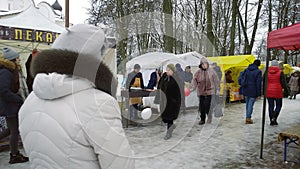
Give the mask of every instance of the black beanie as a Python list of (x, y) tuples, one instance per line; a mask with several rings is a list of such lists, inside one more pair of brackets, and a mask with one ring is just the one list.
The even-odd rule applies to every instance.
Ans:
[(259, 67), (261, 65), (261, 61), (257, 59), (252, 63), (255, 65)]

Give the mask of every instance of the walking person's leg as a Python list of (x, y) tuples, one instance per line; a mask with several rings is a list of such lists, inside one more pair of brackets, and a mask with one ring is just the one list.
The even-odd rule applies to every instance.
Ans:
[(245, 123), (247, 124), (251, 123), (251, 112), (249, 112), (250, 110), (249, 106), (250, 108), (250, 97), (246, 96), (245, 95), (246, 109), (246, 119)]
[(246, 96), (246, 124), (252, 124), (253, 122), (251, 118), (252, 118), (253, 107), (256, 99), (251, 97)]
[(166, 134), (164, 138), (166, 140), (170, 139), (172, 136), (173, 131), (176, 127), (173, 121), (174, 120), (164, 120), (165, 123), (167, 123), (167, 130)]
[(249, 97), (247, 96), (243, 97), (245, 98), (246, 105), (245, 109), (246, 107), (246, 117), (247, 119), (248, 111), (247, 113), (248, 109), (249, 101)]
[(205, 97), (205, 114), (208, 116), (207, 123), (211, 123), (212, 119), (212, 115), (210, 109), (211, 111), (211, 103), (212, 97), (213, 96), (209, 95)]
[(275, 118), (274, 116), (275, 120), (274, 118), (274, 124), (277, 125), (278, 125), (277, 119), (280, 113), (282, 107), (283, 101), (282, 100), (284, 99), (280, 98), (277, 98), (276, 100), (275, 98), (276, 106), (275, 110), (274, 113)]
[(28, 157), (24, 157), (19, 151), (18, 147), (19, 133), (18, 126), (19, 128), (18, 121), (18, 117), (7, 117), (6, 119), (8, 130), (9, 128), (10, 134), (9, 142), (10, 150), (10, 159), (9, 163), (11, 164), (16, 163), (21, 163), (29, 161)]
[(268, 102), (268, 107), (269, 105), (268, 109), (269, 111), (270, 125), (274, 125), (275, 123), (274, 124), (275, 117), (274, 119), (275, 115), (274, 110), (275, 99), (273, 98), (267, 98)]
[(199, 102), (200, 107), (199, 105), (200, 112), (201, 116), (200, 114), (201, 119), (199, 123), (199, 125), (201, 125), (205, 124), (206, 114), (205, 109), (206, 111), (205, 106), (205, 96), (200, 96), (200, 104)]

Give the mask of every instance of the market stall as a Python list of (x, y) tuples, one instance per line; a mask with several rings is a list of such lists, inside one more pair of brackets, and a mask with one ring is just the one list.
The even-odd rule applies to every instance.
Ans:
[(253, 63), (256, 58), (252, 55), (237, 55), (233, 56), (226, 56), (208, 57), (208, 61), (209, 60), (216, 63), (220, 66), (223, 75), (221, 81), (225, 82), (225, 73), (229, 71), (231, 71), (232, 82), (231, 83), (221, 83), (221, 87), (220, 94), (224, 95), (229, 89), (229, 94), (230, 98), (229, 101), (237, 101), (241, 99), (240, 95), (239, 94), (239, 89), (240, 87), (238, 83), (238, 78), (240, 74), (240, 72), (244, 71), (249, 65)]
[[(144, 84), (147, 85), (150, 78), (150, 74), (158, 68), (161, 68), (164, 72), (167, 65), (171, 63), (175, 65), (175, 64), (179, 63), (184, 71), (185, 66), (191, 66), (192, 73), (194, 74), (198, 68), (200, 61), (200, 59), (204, 56), (196, 52), (192, 52), (181, 54), (176, 55), (176, 54), (160, 52), (151, 52), (139, 56), (132, 59), (126, 63), (126, 68), (127, 74), (131, 72), (132, 71), (135, 64), (139, 64), (141, 67), (141, 71), (143, 75)], [(198, 106), (199, 102), (198, 101), (196, 90), (190, 93), (190, 94), (186, 99), (186, 107), (193, 107)], [(152, 105), (150, 106), (156, 107), (153, 104), (153, 98), (148, 98), (144, 101)], [(125, 82), (126, 81), (124, 78), (123, 80), (119, 80)], [(148, 99), (152, 99), (152, 100), (149, 101)]]

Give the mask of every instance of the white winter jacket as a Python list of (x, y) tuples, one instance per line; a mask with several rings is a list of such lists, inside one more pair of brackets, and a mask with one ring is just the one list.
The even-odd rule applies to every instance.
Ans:
[(29, 156), (32, 169), (120, 169), (129, 169), (134, 168), (133, 152), (124, 133), (121, 123), (121, 114), (116, 100), (110, 95), (95, 88), (93, 83), (83, 78), (73, 77), (55, 73), (46, 74), (40, 73), (35, 78), (33, 87), (33, 91), (26, 100), (19, 113), (19, 127), (26, 154)]

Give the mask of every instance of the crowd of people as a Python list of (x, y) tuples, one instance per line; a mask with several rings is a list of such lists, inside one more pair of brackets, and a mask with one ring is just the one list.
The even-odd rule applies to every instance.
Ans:
[[(30, 160), (32, 168), (38, 167), (45, 168), (87, 168), (91, 169), (106, 168), (134, 168), (134, 154), (125, 135), (121, 120), (120, 108), (115, 98), (116, 80), (108, 67), (101, 61), (104, 53), (105, 34), (102, 30), (91, 25), (79, 24), (70, 28), (59, 36), (50, 49), (42, 51), (33, 50), (26, 63), (27, 77), (26, 79), (20, 65), (19, 54), (12, 48), (4, 46), (0, 60), (0, 116), (5, 117), (7, 126), (0, 134), (0, 140), (9, 136), (10, 156), (9, 163), (22, 163)], [(175, 122), (181, 112), (186, 113), (185, 96), (185, 89), (196, 90), (199, 101), (198, 110), (200, 117), (199, 126), (212, 122), (213, 113), (219, 117), (221, 113), (216, 113), (220, 100), (220, 85), (223, 73), (216, 63), (210, 64), (206, 58), (200, 58), (199, 67), (193, 75), (191, 67), (187, 66), (183, 69), (180, 64), (168, 64), (165, 70), (158, 68), (151, 73), (149, 82), (145, 86), (140, 64), (134, 64), (133, 71), (128, 74), (126, 82), (126, 87), (129, 91), (137, 89), (143, 89), (151, 91), (156, 90), (154, 103), (159, 105), (161, 119), (166, 125), (166, 131), (165, 140), (171, 139), (176, 126)], [(262, 96), (262, 88), (264, 80), (268, 81), (266, 88), (266, 95), (268, 102), (270, 125), (278, 125), (278, 119), (283, 103), (283, 90), (289, 94), (289, 99), (296, 99), (296, 95), (299, 93), (300, 75), (298, 71), (293, 72), (288, 81), (280, 68), (277, 60), (273, 60), (267, 72), (263, 73), (259, 68), (261, 64), (260, 60), (256, 60), (239, 75), (240, 94), (244, 96), (246, 103), (246, 113), (245, 124), (252, 124), (253, 107), (256, 99)], [(129, 108), (130, 120), (136, 120), (140, 118), (138, 113), (141, 109), (142, 97), (136, 97), (129, 100)], [(27, 157), (20, 153), (18, 146), (19, 134), (21, 137)], [(227, 71), (224, 77), (229, 84), (234, 81), (231, 76), (231, 72)]]
[[(165, 138), (166, 140), (172, 138), (172, 133), (175, 128), (174, 120), (176, 120), (180, 112), (184, 113), (186, 112), (185, 99), (185, 88), (188, 88), (192, 90), (196, 90), (199, 98), (199, 108), (198, 110), (201, 115), (200, 126), (206, 123), (211, 123), (213, 110), (215, 106), (219, 103), (220, 83), (222, 75), (220, 67), (215, 64), (211, 67), (206, 58), (202, 58), (199, 65), (199, 69), (193, 76), (190, 66), (186, 66), (184, 71), (179, 63), (175, 64), (168, 64), (166, 67), (166, 72), (163, 73), (159, 67), (150, 75), (150, 79), (147, 87), (144, 85), (141, 72), (140, 73), (141, 67), (139, 64), (135, 64), (132, 72), (128, 74), (126, 82), (127, 89), (130, 91), (137, 87), (140, 89), (152, 89), (156, 88), (158, 92), (156, 94), (154, 101), (154, 103), (159, 104), (162, 121), (167, 124), (167, 130)], [(130, 105), (129, 110), (130, 116), (130, 120), (134, 120), (140, 118), (137, 114), (138, 110), (140, 110), (139, 106), (142, 100), (139, 96), (135, 98), (130, 98)]]

